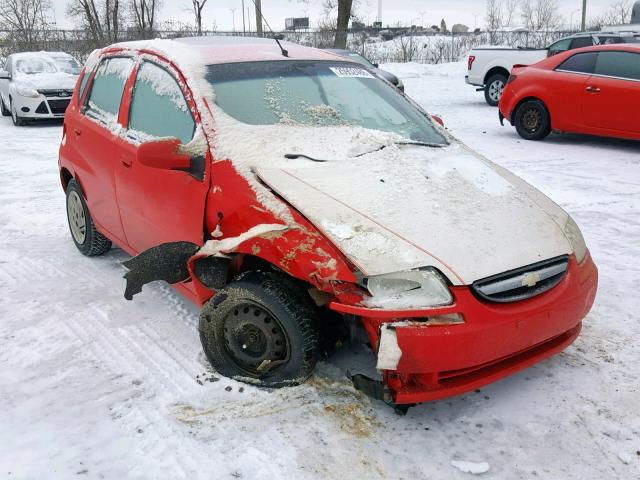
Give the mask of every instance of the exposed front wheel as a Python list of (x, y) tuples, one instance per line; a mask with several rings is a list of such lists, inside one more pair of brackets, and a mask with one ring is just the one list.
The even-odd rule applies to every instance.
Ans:
[(81, 253), (86, 256), (95, 256), (104, 254), (110, 249), (112, 244), (110, 240), (96, 230), (80, 188), (76, 181), (72, 179), (67, 186), (67, 196), (66, 203), (68, 223), (73, 242)]
[(316, 309), (309, 298), (292, 283), (278, 274), (270, 272), (249, 272), (220, 291), (202, 309), (199, 325), (200, 337), (205, 354), (215, 369), (222, 375), (270, 387), (280, 387), (300, 384), (310, 376), (319, 357), (319, 334), (317, 328)]
[(485, 86), (485, 99), (487, 103), (491, 106), (498, 106), (501, 97), (505, 87), (507, 81), (507, 77), (502, 74), (493, 74), (488, 80)]
[(515, 128), (520, 136), (527, 140), (542, 140), (550, 134), (551, 130), (551, 126), (549, 113), (543, 102), (539, 100), (528, 100), (520, 105), (513, 116)]

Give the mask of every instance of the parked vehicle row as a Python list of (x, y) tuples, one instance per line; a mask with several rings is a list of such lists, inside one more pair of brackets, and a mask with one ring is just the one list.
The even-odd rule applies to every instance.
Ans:
[[(204, 38), (116, 44), (92, 55), (82, 72), (65, 116), (59, 162), (71, 238), (82, 255), (103, 255), (114, 243), (135, 257), (128, 262), (126, 298), (131, 299), (148, 282), (164, 279), (202, 308), (198, 332), (208, 359), (220, 374), (273, 388), (305, 382), (322, 354), (360, 323), (376, 356), (380, 378), (354, 377), (356, 386), (394, 405), (406, 405), (456, 395), (495, 381), (560, 352), (575, 340), (596, 295), (597, 271), (578, 226), (565, 211), (527, 183), (474, 152), (447, 133), (421, 107), (355, 60), (319, 50), (265, 39), (239, 38)], [(411, 191), (411, 202), (402, 201)]]
[(63, 52), (24, 52), (8, 56), (0, 70), (0, 108), (3, 116), (11, 116), (14, 124), (19, 127), (29, 120), (59, 118), (63, 117), (82, 66), (71, 56)]
[(640, 33), (636, 30), (622, 30), (630, 26), (598, 32), (582, 32), (557, 41), (544, 49), (489, 47), (480, 47), (472, 50), (468, 58), (468, 71), (465, 78), (466, 83), (479, 87), (478, 89), (484, 92), (486, 102), (492, 106), (497, 106), (511, 71), (515, 65), (531, 65), (549, 57), (574, 49), (600, 45), (640, 43)]

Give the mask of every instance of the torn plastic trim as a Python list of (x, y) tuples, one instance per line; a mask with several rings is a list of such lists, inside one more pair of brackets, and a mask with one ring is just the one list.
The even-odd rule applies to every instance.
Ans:
[(126, 286), (124, 295), (127, 300), (132, 300), (133, 296), (142, 291), (143, 285), (154, 281), (163, 280), (171, 284), (182, 282), (188, 279), (190, 275), (187, 265), (188, 260), (197, 252), (199, 246), (189, 241), (163, 243), (153, 247), (122, 263), (130, 270), (123, 276), (126, 280)]
[(377, 355), (377, 361), (376, 368), (379, 370), (396, 370), (399, 363), (402, 357), (402, 351), (398, 343), (396, 329), (394, 324), (382, 324), (380, 331), (380, 337)]

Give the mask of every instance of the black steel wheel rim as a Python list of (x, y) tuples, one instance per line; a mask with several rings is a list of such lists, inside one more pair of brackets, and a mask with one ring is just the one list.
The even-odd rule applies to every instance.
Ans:
[(248, 375), (254, 377), (259, 377), (288, 361), (290, 354), (290, 345), (285, 330), (275, 316), (263, 306), (251, 301), (246, 301), (232, 308), (224, 318), (222, 338), (225, 352), (229, 359)]
[(525, 130), (529, 133), (536, 133), (540, 129), (542, 121), (542, 113), (539, 108), (535, 107), (531, 107), (526, 110), (523, 114), (522, 121), (522, 125)]

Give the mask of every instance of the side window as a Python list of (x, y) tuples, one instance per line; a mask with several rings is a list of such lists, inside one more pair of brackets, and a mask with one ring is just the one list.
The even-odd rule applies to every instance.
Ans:
[(87, 83), (91, 75), (91, 71), (89, 70), (85, 70), (80, 83), (78, 92), (78, 96), (77, 99), (79, 105), (80, 103)]
[(607, 51), (605, 52), (600, 52), (595, 66), (595, 74), (633, 80), (640, 80), (640, 55), (629, 52), (623, 52)]
[(12, 76), (13, 68), (13, 59), (11, 58), (9, 58), (6, 63), (6, 69), (8, 72), (10, 77)]
[(569, 39), (563, 39), (556, 42), (552, 44), (549, 48), (549, 55), (551, 56), (565, 51), (568, 50), (572, 39), (568, 38)]
[(595, 69), (595, 63), (599, 53), (593, 52), (589, 52), (587, 53), (581, 53), (573, 55), (557, 67), (556, 70), (563, 71), (592, 74)]
[(585, 47), (593, 46), (594, 42), (591, 36), (584, 36), (582, 37), (577, 37), (572, 40), (570, 49), (575, 49)]
[(126, 81), (130, 73), (133, 66), (133, 60), (129, 58), (119, 57), (104, 59), (97, 68), (93, 81), (87, 104), (87, 114), (102, 121), (114, 121), (117, 117)]
[(142, 140), (147, 136), (156, 137), (176, 137), (184, 144), (188, 143), (193, 137), (195, 129), (195, 122), (180, 87), (174, 77), (165, 69), (149, 62), (144, 62), (138, 71), (131, 104), (129, 118), (129, 128), (132, 134)]
[(598, 37), (600, 46), (601, 45), (605, 45), (622, 43), (622, 38), (620, 37), (605, 36), (601, 36), (599, 37)]

